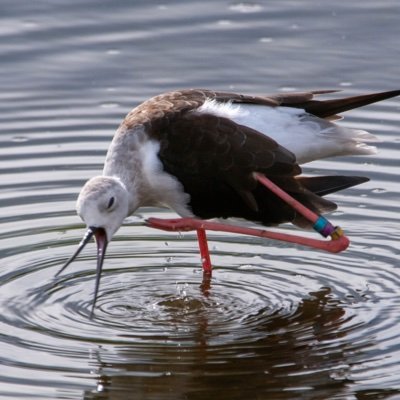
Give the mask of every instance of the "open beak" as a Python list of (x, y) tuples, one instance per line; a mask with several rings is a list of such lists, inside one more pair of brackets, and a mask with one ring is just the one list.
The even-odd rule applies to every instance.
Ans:
[(94, 296), (91, 314), (92, 317), (93, 313), (97, 299), (102, 269), (103, 264), (107, 246), (108, 242), (106, 232), (104, 228), (98, 227), (89, 227), (75, 252), (67, 261), (60, 270), (56, 273), (56, 277), (61, 273), (67, 268), (69, 264), (73, 262), (93, 236), (95, 236), (97, 247), (97, 262), (96, 275)]

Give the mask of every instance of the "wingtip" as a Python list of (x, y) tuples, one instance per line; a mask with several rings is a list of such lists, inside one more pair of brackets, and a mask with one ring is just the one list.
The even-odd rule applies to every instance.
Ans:
[(314, 95), (328, 94), (333, 93), (337, 93), (342, 91), (342, 89), (327, 89), (323, 90), (318, 90), (312, 91), (310, 92)]
[(310, 191), (320, 196), (323, 196), (355, 186), (366, 182), (370, 180), (368, 177), (358, 176), (331, 175), (333, 176), (316, 176), (314, 177), (300, 176), (296, 178), (302, 185)]
[(362, 176), (351, 176), (351, 177), (353, 180), (353, 186), (360, 184), (365, 183), (371, 180), (370, 179), (370, 178)]
[(381, 101), (398, 96), (400, 95), (400, 90), (396, 90), (377, 92), (365, 94), (342, 98), (326, 100), (314, 100), (305, 105), (305, 110), (308, 112), (321, 118), (328, 118), (333, 115), (337, 115), (343, 112), (347, 111)]

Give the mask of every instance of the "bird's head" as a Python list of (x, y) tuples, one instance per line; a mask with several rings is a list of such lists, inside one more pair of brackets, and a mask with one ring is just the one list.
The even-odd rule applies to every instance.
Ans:
[(99, 176), (91, 179), (83, 186), (76, 203), (77, 213), (86, 224), (88, 228), (95, 229), (103, 229), (105, 238), (108, 242), (119, 228), (124, 220), (128, 215), (129, 194), (126, 188), (118, 178), (103, 176)]
[(93, 308), (93, 310), (96, 302), (102, 267), (107, 246), (112, 237), (119, 228), (129, 212), (129, 194), (123, 183), (118, 178), (103, 176), (99, 176), (91, 179), (84, 185), (79, 195), (76, 206), (78, 214), (87, 226), (87, 230), (76, 251), (57, 274), (59, 274), (74, 260), (94, 235), (97, 245), (97, 262), (96, 281)]

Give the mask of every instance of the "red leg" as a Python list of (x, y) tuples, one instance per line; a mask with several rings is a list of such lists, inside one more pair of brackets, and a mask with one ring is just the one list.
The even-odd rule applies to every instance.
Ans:
[(306, 207), (288, 194), (262, 174), (258, 173), (254, 173), (254, 177), (261, 183), (292, 207), (312, 223), (315, 230), (325, 237), (330, 236), (332, 240), (328, 241), (324, 240), (319, 240), (290, 234), (224, 224), (192, 218), (183, 218), (167, 220), (154, 218), (150, 218), (147, 222), (149, 226), (159, 229), (171, 231), (183, 231), (196, 230), (202, 259), (203, 271), (211, 274), (211, 263), (208, 248), (205, 230), (211, 230), (256, 236), (298, 244), (335, 253), (345, 250), (349, 245), (350, 241), (344, 234), (340, 227), (335, 227), (327, 220)]
[(197, 231), (197, 235), (200, 252), (203, 270), (204, 274), (211, 274), (212, 272), (212, 268), (209, 251), (208, 246), (207, 238), (205, 229), (201, 228), (197, 228), (196, 231)]
[(167, 219), (149, 218), (146, 223), (153, 228), (169, 231), (188, 231), (201, 229), (255, 236), (297, 244), (334, 253), (337, 253), (346, 249), (350, 243), (347, 237), (342, 234), (335, 240), (321, 240), (289, 234), (261, 229), (250, 228), (208, 221), (192, 218), (184, 218), (165, 220)]
[(264, 175), (260, 173), (254, 173), (254, 176), (259, 182), (270, 190), (283, 200), (307, 219), (314, 224), (316, 222), (319, 216), (315, 213), (307, 208), (302, 204), (287, 193), (275, 184)]
[(343, 232), (340, 227), (335, 227), (325, 218), (317, 214), (306, 207), (283, 190), (262, 174), (258, 173), (254, 173), (254, 177), (262, 184), (269, 189), (293, 208), (298, 212), (304, 217), (313, 223), (313, 228), (323, 236), (326, 237), (331, 236), (332, 240), (336, 240), (343, 236)]

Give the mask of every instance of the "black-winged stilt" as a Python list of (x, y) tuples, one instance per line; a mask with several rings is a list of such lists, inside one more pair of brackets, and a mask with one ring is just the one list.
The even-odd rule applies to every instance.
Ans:
[[(175, 211), (182, 218), (171, 220), (149, 218), (148, 224), (158, 229), (175, 230), (197, 230), (204, 272), (212, 273), (205, 231), (209, 229), (247, 234), (287, 241), (335, 252), (345, 249), (350, 242), (340, 229), (330, 224), (320, 213), (334, 210), (337, 205), (321, 196), (365, 182), (368, 178), (348, 176), (303, 177), (299, 165), (318, 159), (341, 155), (375, 153), (375, 148), (364, 143), (375, 138), (367, 132), (343, 127), (333, 123), (341, 112), (399, 95), (400, 90), (323, 101), (315, 99), (315, 95), (326, 94), (334, 91), (320, 91), (296, 93), (283, 93), (266, 96), (252, 96), (198, 89), (170, 92), (149, 99), (128, 113), (116, 133), (109, 148), (104, 166), (103, 175), (92, 178), (83, 186), (77, 201), (77, 212), (89, 228), (77, 250), (59, 272), (63, 271), (76, 257), (94, 235), (97, 243), (97, 270), (93, 308), (96, 302), (102, 267), (107, 245), (126, 217), (142, 206), (165, 206)], [(307, 238), (294, 235), (207, 221), (213, 218), (241, 218), (266, 226), (289, 222), (302, 227), (313, 227), (325, 237), (331, 236), (330, 241)]]

